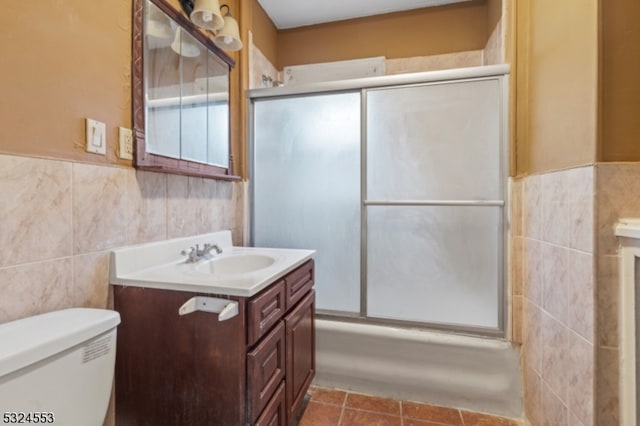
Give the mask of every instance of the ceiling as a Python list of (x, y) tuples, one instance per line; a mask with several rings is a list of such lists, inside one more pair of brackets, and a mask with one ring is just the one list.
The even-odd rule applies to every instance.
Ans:
[(322, 0), (318, 1), (312, 0), (257, 0), (278, 29), (286, 29), (348, 19), (427, 7), (462, 2), (470, 0)]

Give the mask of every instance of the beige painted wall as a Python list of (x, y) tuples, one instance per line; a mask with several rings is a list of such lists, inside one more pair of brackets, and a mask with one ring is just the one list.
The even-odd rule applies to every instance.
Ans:
[(349, 20), (279, 31), (278, 38), (278, 57), (276, 67), (281, 70), (284, 66), (354, 59), (377, 56), (385, 56), (389, 59), (407, 57), (425, 56), (483, 49), (488, 38), (487, 17), (487, 4), (484, 0), (471, 2)]
[[(278, 30), (257, 0), (253, 0), (247, 4), (251, 9), (249, 29), (253, 34), (254, 44), (273, 65), (280, 68), (294, 64), (323, 62), (332, 60), (355, 59), (360, 57), (385, 55), (390, 59), (433, 57), (461, 52), (476, 52), (486, 47), (488, 36), (501, 24), (503, 0), (477, 0), (471, 4), (425, 9), (350, 20), (286, 30)], [(309, 48), (309, 42), (314, 44), (313, 50)]]
[[(118, 126), (131, 127), (131, 1), (89, 2), (82, 0), (62, 1), (26, 2), (8, 2), (4, 4), (0, 19), (3, 35), (0, 40), (3, 62), (0, 90), (3, 94), (0, 103), (0, 152), (69, 159), (101, 163), (131, 163), (117, 160), (115, 140)], [(89, 117), (105, 122), (107, 127), (108, 151), (106, 157), (85, 152), (84, 117)]]
[(517, 55), (518, 67), (517, 106), (518, 111), (517, 174), (540, 172), (593, 163), (596, 159), (598, 98), (598, 0), (568, 0), (561, 2), (550, 0), (524, 0), (518, 3), (518, 51)]
[(487, 0), (487, 23), (488, 33), (491, 33), (500, 22), (502, 17), (503, 7), (503, 0)]
[(637, 23), (640, 19), (640, 3), (635, 0), (610, 0), (599, 2), (595, 0), (570, 0), (559, 2), (548, 0), (518, 0), (516, 18), (517, 61), (516, 66), (516, 127), (517, 171), (518, 175), (548, 171), (598, 162), (640, 161), (640, 70), (640, 27)]
[(253, 40), (255, 45), (270, 62), (275, 65), (277, 62), (277, 51), (278, 31), (264, 10), (256, 0), (251, 0), (252, 14), (251, 30), (253, 34)]
[(602, 106), (602, 126), (600, 154), (599, 161), (640, 161), (640, 24), (640, 2), (636, 0), (608, 0), (602, 2)]

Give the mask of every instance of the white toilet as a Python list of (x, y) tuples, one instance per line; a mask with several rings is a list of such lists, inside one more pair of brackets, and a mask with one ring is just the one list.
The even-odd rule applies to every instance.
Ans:
[(101, 309), (73, 308), (58, 311), (0, 324), (0, 414), (6, 423), (20, 423), (12, 419), (37, 414), (40, 423), (58, 424), (68, 426), (101, 426), (104, 422), (112, 388), (115, 362), (116, 328), (120, 321), (120, 315), (114, 311)]

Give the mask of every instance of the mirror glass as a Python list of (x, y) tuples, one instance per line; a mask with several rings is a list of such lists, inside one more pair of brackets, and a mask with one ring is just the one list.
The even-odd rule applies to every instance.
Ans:
[[(140, 13), (142, 17), (142, 108), (144, 112), (143, 126), (136, 119), (134, 99), (134, 126), (137, 138), (142, 134), (144, 145), (136, 143), (136, 166), (153, 170), (205, 176), (224, 176), (230, 179), (229, 89), (230, 60), (220, 51), (200, 32), (193, 27), (189, 27), (190, 22), (179, 13), (160, 0), (139, 0), (141, 4)], [(136, 69), (136, 35), (134, 29), (134, 74)], [(134, 96), (136, 96), (134, 75)]]

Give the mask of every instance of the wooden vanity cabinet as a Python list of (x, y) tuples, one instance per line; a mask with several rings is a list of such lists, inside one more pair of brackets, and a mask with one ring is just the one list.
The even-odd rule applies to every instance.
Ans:
[[(286, 426), (294, 424), (303, 404), (304, 397), (315, 373), (315, 293), (313, 289), (313, 260), (309, 260), (256, 295), (248, 298), (136, 287), (114, 286), (114, 306), (121, 316), (121, 323), (117, 332), (115, 389), (116, 399), (116, 425), (121, 426), (182, 426), (240, 426), (251, 425)], [(189, 299), (199, 295), (229, 298), (238, 302), (239, 315), (224, 321), (218, 321), (217, 315), (198, 311), (182, 316), (178, 314), (178, 308)]]

